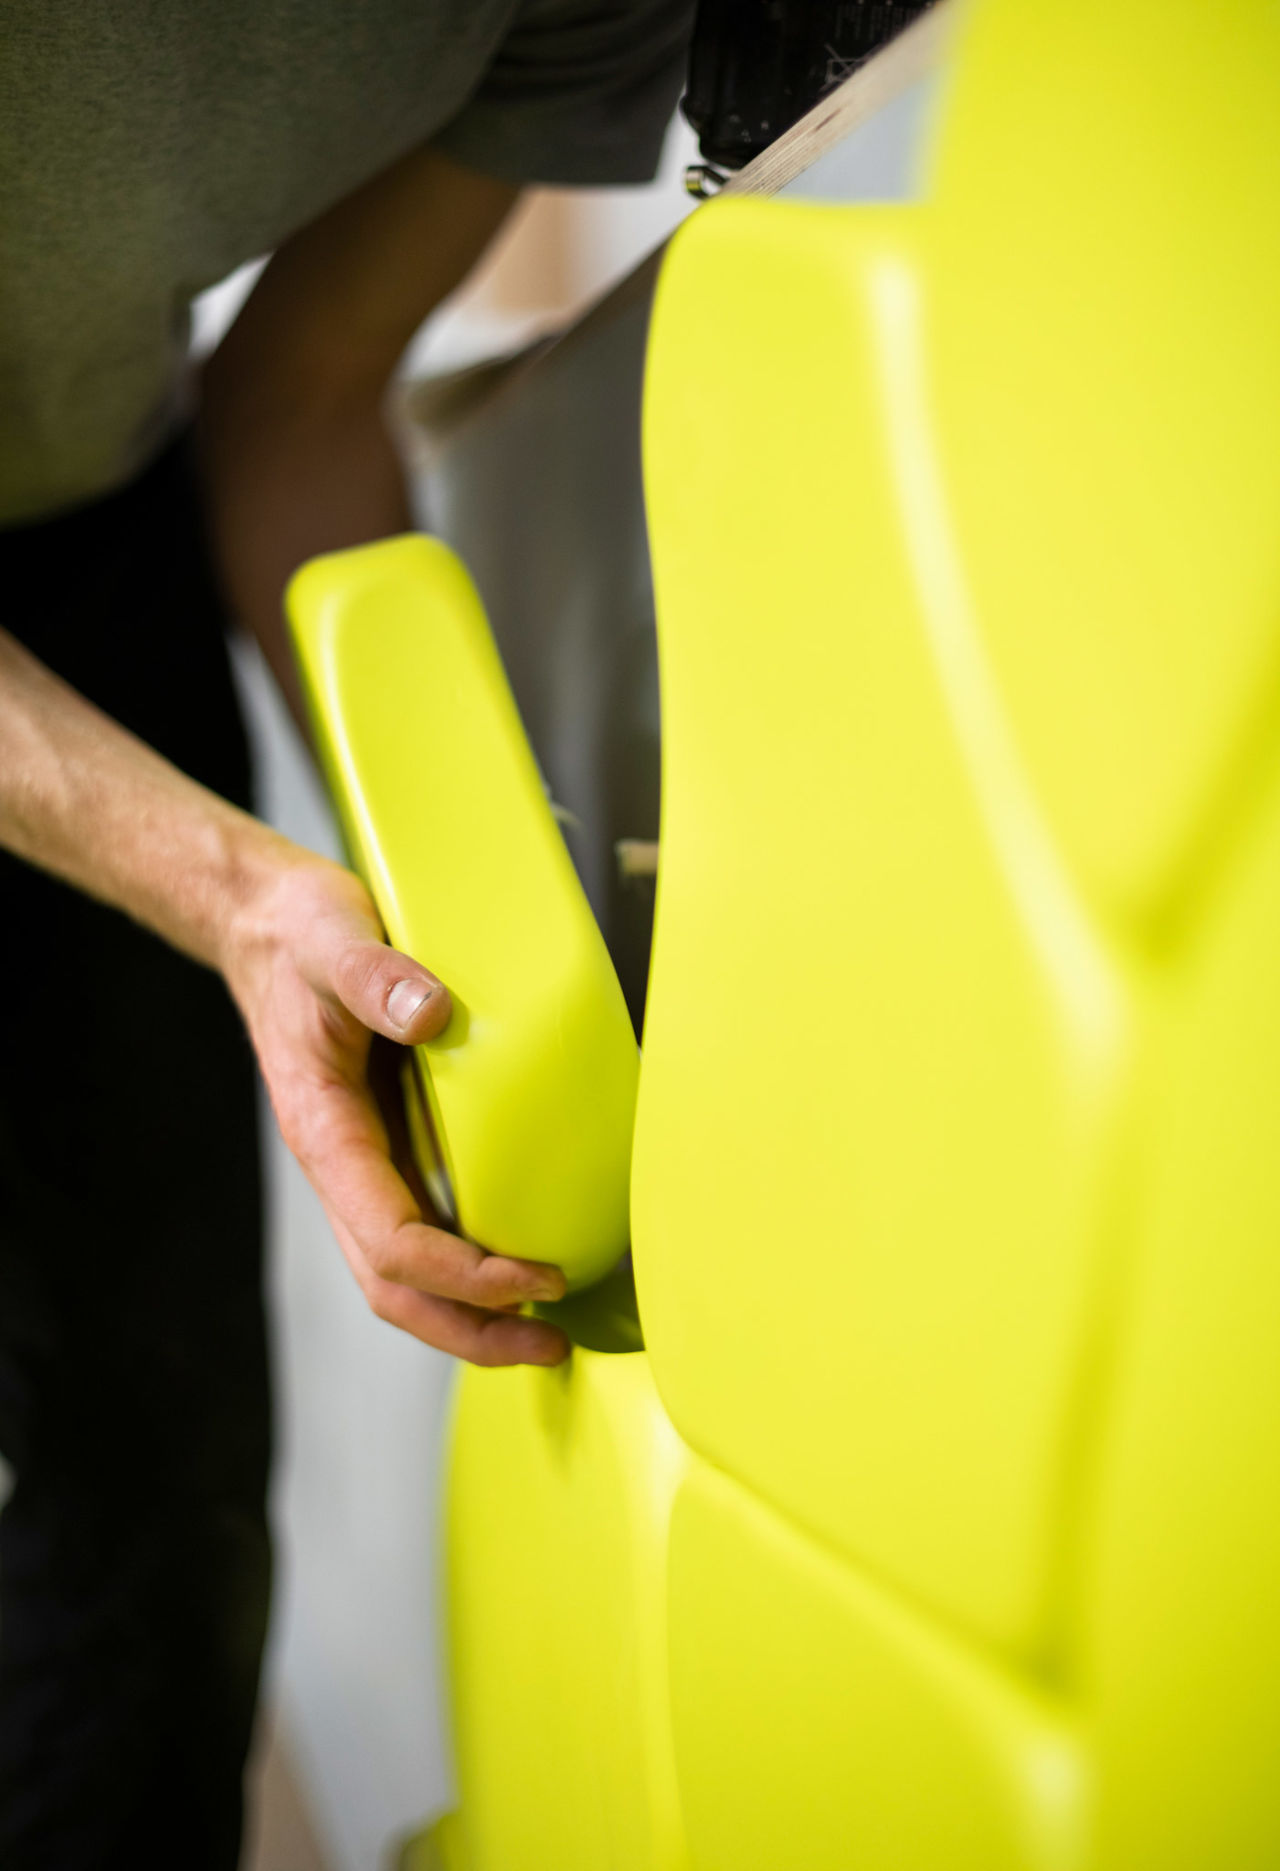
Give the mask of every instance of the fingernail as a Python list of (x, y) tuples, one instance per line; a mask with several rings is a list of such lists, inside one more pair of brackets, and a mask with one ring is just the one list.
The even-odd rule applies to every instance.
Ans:
[(554, 1303), (564, 1297), (564, 1284), (560, 1280), (540, 1279), (530, 1287), (530, 1295), (533, 1301), (541, 1303)]
[(406, 979), (399, 982), (392, 988), (387, 998), (386, 1007), (388, 1016), (393, 1023), (403, 1030), (430, 997), (431, 989), (425, 987), (419, 982)]

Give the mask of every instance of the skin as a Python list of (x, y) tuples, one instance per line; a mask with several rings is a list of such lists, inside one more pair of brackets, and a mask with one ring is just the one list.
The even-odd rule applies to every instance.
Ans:
[[(223, 976), (250, 1033), (281, 1132), (318, 1194), (354, 1275), (375, 1314), (421, 1340), (479, 1364), (559, 1363), (569, 1348), (558, 1329), (518, 1313), (527, 1302), (561, 1297), (565, 1282), (558, 1268), (488, 1254), (437, 1226), (370, 1085), (371, 1048), (422, 1042), (440, 1031), (450, 1016), (447, 989), (425, 966), (387, 946), (370, 895), (351, 872), (303, 850), (191, 780), (101, 713), (0, 630), (0, 844), (135, 918)], [(308, 556), (406, 530), (410, 524), (404, 477), (382, 413), (387, 386), (404, 348), (425, 317), (464, 278), (514, 204), (516, 190), (461, 168), (429, 147), (414, 152), (290, 239), (274, 256), (204, 375), (201, 439), (210, 518), (227, 592), (301, 720), (296, 672), (285, 635), (280, 597), (291, 573)]]

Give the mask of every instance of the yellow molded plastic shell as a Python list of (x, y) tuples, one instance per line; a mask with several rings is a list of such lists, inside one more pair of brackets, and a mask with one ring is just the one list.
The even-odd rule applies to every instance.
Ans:
[[(659, 612), (664, 734), (662, 867), (637, 1138), (633, 1210), (640, 1300), (658, 1386), (677, 1426), (699, 1450), (813, 1531), (1001, 1645), (1025, 1652), (1042, 1640), (1061, 1439), (1090, 1302), (1115, 1113), (1125, 1087), (1131, 1014), (1123, 960), (1102, 948), (1044, 834), (967, 619), (930, 615), (921, 600), (922, 550), (899, 460), (918, 440), (903, 429), (926, 394), (912, 344), (919, 210), (846, 210), (727, 200), (679, 239), (658, 288), (646, 409), (649, 510)], [(695, 371), (683, 364), (713, 302), (736, 307)], [(822, 1303), (796, 1306), (779, 1332), (779, 1291), (816, 1280)], [(728, 464), (751, 456), (760, 471), (731, 477)]]
[(1087, 1836), (1090, 1768), (1072, 1712), (1028, 1682), (991, 1667), (989, 1659), (858, 1569), (852, 1569), (718, 1471), (692, 1460), (672, 1511), (668, 1612), (672, 1729), (692, 1871), (860, 1871), (1076, 1871)]
[(644, 461), (662, 664), (663, 846), (633, 1174), (633, 1254), (645, 1350), (577, 1353), (569, 1371), (466, 1376), (460, 1402), (449, 1530), (461, 1815), (440, 1837), (463, 1871), (1267, 1871), (1280, 1864), (1280, 51), (1274, 0), (972, 0), (960, 14), (926, 197), (887, 207), (722, 198), (684, 224), (661, 271), (647, 369)]
[(454, 1015), (442, 1035), (417, 1050), (462, 1229), (487, 1249), (559, 1264), (575, 1286), (604, 1275), (627, 1246), (629, 1161), (637, 1074), (636, 1045), (617, 979), (547, 801), (476, 592), (458, 558), (439, 542), (413, 535), (314, 560), (297, 573), (287, 598), (316, 737), (354, 863), (369, 884), (391, 942), (437, 972), (453, 995)]
[(672, 1750), (666, 1660), (666, 1553), (671, 1505), (688, 1457), (658, 1401), (644, 1353), (606, 1354), (577, 1348), (569, 1364), (556, 1370), (465, 1371), (460, 1388), (449, 1478), (451, 1545), (448, 1628), (459, 1788), (458, 1856), (466, 1871), (654, 1871), (687, 1871)]

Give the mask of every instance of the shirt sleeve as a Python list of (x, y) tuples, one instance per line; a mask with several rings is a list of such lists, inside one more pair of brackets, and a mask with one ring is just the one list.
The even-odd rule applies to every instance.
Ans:
[(438, 145), (463, 165), (512, 182), (557, 185), (641, 184), (655, 174), (665, 132), (684, 82), (694, 0), (523, 0), (473, 96), (457, 117), (435, 136)]

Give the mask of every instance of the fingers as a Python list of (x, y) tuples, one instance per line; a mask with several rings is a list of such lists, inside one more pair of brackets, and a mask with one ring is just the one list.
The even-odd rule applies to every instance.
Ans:
[(557, 1363), (569, 1352), (566, 1336), (545, 1321), (521, 1316), (522, 1307), (563, 1297), (565, 1278), (557, 1267), (486, 1253), (423, 1218), (406, 1137), (395, 1137), (405, 1174), (395, 1164), (388, 1131), (405, 1128), (397, 1099), (384, 1125), (365, 1071), (379, 1072), (378, 1037), (402, 1047), (426, 1041), (442, 1030), (452, 1014), (448, 991), (427, 968), (383, 943), (373, 903), (357, 878), (333, 865), (302, 866), (265, 930), (245, 947), (245, 961), (227, 972), (245, 1014), (284, 1137), (318, 1194), (374, 1313), (425, 1342), (479, 1364)]
[(431, 1225), (448, 1228), (448, 1222), (437, 1210), (418, 1162), (406, 1112), (410, 1099), (418, 1100), (418, 1118), (430, 1139), (431, 1162), (439, 1163), (439, 1152), (418, 1089), (411, 1058), (403, 1048), (374, 1035), (366, 1068), (366, 1082), (387, 1138), (389, 1159), (409, 1190), (420, 1217)]
[(549, 1367), (560, 1363), (569, 1355), (570, 1343), (562, 1332), (544, 1321), (523, 1317), (511, 1310), (490, 1311), (424, 1293), (380, 1279), (372, 1273), (362, 1252), (340, 1221), (330, 1215), (337, 1238), (375, 1316), (435, 1348), (479, 1365), (493, 1367), (529, 1364)]
[(564, 1276), (556, 1267), (489, 1253), (424, 1221), (410, 1190), (389, 1159), (386, 1136), (368, 1091), (337, 1081), (309, 1089), (305, 1111), (295, 1111), (286, 1137), (333, 1219), (345, 1227), (373, 1276), (381, 1281), (485, 1309), (559, 1299), (565, 1292)]
[(333, 962), (333, 989), (348, 1011), (370, 1030), (403, 1044), (420, 1044), (440, 1033), (448, 1021), (452, 1009), (447, 989), (428, 969), (383, 943), (371, 940), (353, 940), (342, 947)]
[(429, 968), (385, 945), (375, 904), (365, 886), (352, 872), (326, 860), (298, 858), (280, 873), (265, 905), (239, 933), (243, 938), (226, 965), (234, 991), (251, 1023), (264, 969), (272, 983), (279, 979), (281, 962), (297, 971), (310, 988), (327, 1000), (335, 1000), (365, 1028), (401, 1043), (420, 1043), (442, 1030), (451, 1013), (448, 991)]

